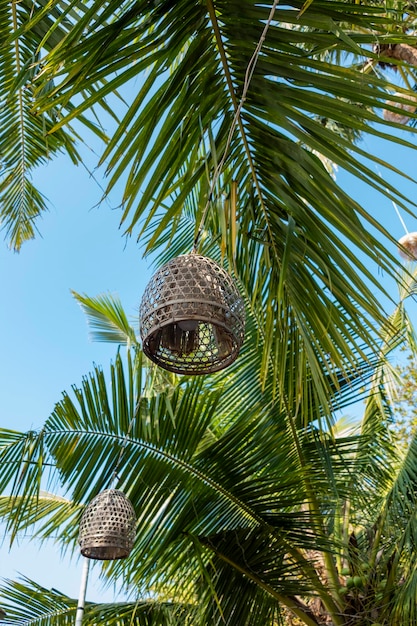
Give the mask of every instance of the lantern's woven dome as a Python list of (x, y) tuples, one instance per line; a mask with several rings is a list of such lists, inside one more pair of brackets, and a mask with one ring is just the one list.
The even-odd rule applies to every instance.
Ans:
[(84, 511), (81, 519), (79, 533), (79, 542), (82, 555), (89, 558), (103, 560), (123, 559), (129, 555), (134, 543), (135, 535), (136, 516), (132, 505), (123, 492), (113, 489), (108, 489), (97, 495), (88, 505)]
[(413, 232), (405, 234), (398, 242), (399, 246), (399, 254), (404, 260), (409, 261), (417, 261), (417, 232)]
[(174, 258), (158, 270), (149, 283), (143, 295), (140, 308), (140, 329), (144, 353), (153, 361), (166, 370), (183, 374), (205, 374), (223, 369), (236, 359), (244, 339), (245, 314), (243, 301), (230, 275), (210, 258), (193, 253)]

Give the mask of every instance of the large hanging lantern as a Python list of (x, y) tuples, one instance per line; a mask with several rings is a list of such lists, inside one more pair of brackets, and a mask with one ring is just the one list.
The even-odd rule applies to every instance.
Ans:
[(130, 553), (134, 543), (135, 535), (136, 516), (132, 505), (123, 492), (113, 489), (109, 489), (100, 493), (88, 504), (81, 518), (79, 534), (79, 542), (82, 555), (89, 558), (103, 560), (112, 560), (126, 558)]
[(144, 353), (153, 361), (166, 370), (182, 374), (205, 374), (220, 370), (232, 363), (236, 358), (243, 342), (245, 318), (243, 301), (230, 275), (211, 259), (194, 253), (190, 253), (173, 259), (158, 270), (151, 280), (144, 292), (140, 308), (140, 329)]
[(409, 261), (417, 261), (417, 232), (413, 232), (405, 234), (398, 242), (399, 246), (399, 254), (404, 260)]

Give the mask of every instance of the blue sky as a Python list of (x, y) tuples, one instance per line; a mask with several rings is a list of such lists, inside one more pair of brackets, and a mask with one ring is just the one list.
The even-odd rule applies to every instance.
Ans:
[[(116, 345), (90, 342), (85, 315), (70, 293), (70, 289), (93, 296), (103, 293), (118, 294), (134, 324), (138, 329), (138, 309), (142, 293), (151, 274), (134, 239), (126, 241), (118, 227), (121, 212), (115, 208), (121, 201), (114, 193), (112, 197), (113, 206), (105, 201), (97, 208), (102, 192), (83, 167), (75, 168), (65, 156), (36, 171), (35, 182), (49, 199), (50, 210), (38, 226), (42, 236), (26, 244), (18, 255), (10, 251), (4, 242), (0, 242), (0, 282), (2, 286), (0, 313), (0, 414), (2, 427), (19, 430), (37, 429), (43, 424), (64, 390), (69, 390), (73, 383), (79, 384), (83, 375), (90, 371), (94, 362), (103, 365), (105, 370), (115, 354)], [(46, 544), (41, 549), (22, 537), (9, 553), (6, 541), (0, 548), (0, 577), (15, 578), (17, 571), (48, 587), (55, 587), (73, 597), (77, 597), (82, 566), (81, 560), (62, 560), (58, 548)], [(99, 568), (95, 566), (90, 577), (88, 596), (91, 600), (113, 599), (113, 591), (103, 591), (94, 574)]]
[[(90, 342), (85, 316), (70, 293), (71, 289), (93, 296), (103, 293), (118, 294), (128, 314), (138, 329), (138, 308), (143, 291), (151, 275), (148, 264), (141, 259), (141, 251), (134, 238), (126, 241), (118, 227), (121, 212), (116, 208), (120, 202), (121, 189), (116, 190), (110, 199), (97, 207), (102, 191), (85, 169), (76, 167), (64, 156), (38, 170), (34, 181), (48, 198), (50, 210), (39, 224), (41, 236), (25, 245), (19, 255), (10, 251), (4, 242), (0, 242), (0, 282), (2, 289), (0, 312), (0, 413), (2, 427), (20, 430), (39, 428), (52, 410), (62, 391), (68, 389), (90, 370), (94, 362), (107, 367), (115, 352), (115, 346)], [(40, 549), (22, 536), (9, 553), (5, 541), (0, 548), (0, 577), (15, 578), (18, 572), (48, 587), (55, 587), (73, 597), (78, 595), (82, 564), (80, 560), (62, 559), (58, 549), (52, 545), (45, 545)], [(405, 233), (391, 203), (357, 184), (353, 186), (350, 178), (340, 171), (338, 180), (367, 208), (373, 210), (397, 239)], [(103, 591), (94, 572), (99, 570), (96, 565), (90, 580), (87, 597), (91, 600), (113, 600), (113, 590)], [(415, 172), (416, 154), (390, 148), (388, 153), (398, 166), (405, 165), (412, 176)], [(404, 216), (409, 230), (417, 230), (417, 219)], [(402, 180), (400, 189), (415, 196), (413, 187)], [(364, 148), (375, 149), (375, 141), (370, 139), (363, 143)]]

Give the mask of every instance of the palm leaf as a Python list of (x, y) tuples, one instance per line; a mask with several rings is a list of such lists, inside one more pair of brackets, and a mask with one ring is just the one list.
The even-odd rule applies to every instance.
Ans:
[[(49, 136), (49, 132), (56, 121), (56, 110), (38, 116), (33, 114), (33, 90), (31, 84), (37, 59), (36, 50), (40, 42), (35, 33), (29, 33), (17, 40), (12, 36), (27, 18), (27, 14), (22, 8), (21, 4), (2, 2), (0, 6), (1, 20), (1, 36), (3, 43), (0, 65), (0, 79), (2, 98), (2, 105), (0, 111), (0, 150), (2, 161), (2, 175), (0, 183), (0, 215), (3, 229), (11, 247), (18, 251), (25, 241), (35, 236), (37, 219), (47, 208), (45, 199), (30, 179), (36, 167), (47, 162), (54, 154), (65, 149), (76, 163), (79, 159), (74, 143), (74, 136), (69, 128)], [(42, 87), (45, 94), (49, 93), (52, 83), (48, 80)]]
[[(72, 599), (55, 589), (47, 589), (23, 576), (19, 582), (5, 581), (0, 588), (1, 605), (5, 608), (7, 615), (7, 623), (17, 625), (32, 624), (36, 626), (66, 626), (74, 622), (77, 608), (77, 599)], [(106, 625), (125, 626), (132, 624), (136, 626), (175, 626), (191, 624), (190, 620), (193, 614), (193, 607), (176, 603), (149, 601), (137, 601), (139, 602), (103, 604), (86, 603), (83, 622), (92, 626), (98, 622)]]
[[(300, 587), (300, 577), (304, 577), (306, 593), (315, 588), (331, 604), (331, 598), (320, 584), (316, 572), (304, 556), (304, 550), (329, 549), (329, 544), (318, 524), (317, 506), (328, 506), (337, 474), (343, 472), (336, 482), (346, 483), (346, 466), (356, 447), (356, 441), (342, 440), (337, 444), (312, 437), (310, 429), (300, 429), (296, 439), (276, 405), (253, 404), (249, 411), (245, 398), (235, 401), (235, 421), (218, 417), (222, 386), (214, 384), (202, 394), (203, 379), (182, 379), (174, 393), (141, 398), (137, 371), (129, 365), (126, 374), (118, 355), (108, 385), (100, 368), (84, 379), (81, 388), (73, 388), (73, 399), (66, 393), (48, 420), (31, 457), (31, 463), (45, 470), (35, 453), (43, 442), (63, 484), (72, 493), (73, 503), (40, 493), (38, 480), (14, 482), (14, 504), (24, 512), (18, 517), (6, 498), (1, 510), (14, 532), (35, 524), (37, 533), (45, 537), (58, 527), (63, 544), (74, 547), (81, 504), (114, 481), (127, 492), (138, 513), (138, 534), (134, 549), (128, 561), (107, 566), (108, 576), (118, 577), (146, 593), (155, 582), (155, 568), (163, 564), (158, 584), (188, 589), (189, 599), (195, 594), (196, 579), (202, 567), (207, 567), (214, 553), (219, 561), (219, 574), (226, 565), (237, 575), (236, 585), (244, 584), (239, 576), (251, 573), (253, 583), (259, 584), (264, 593), (256, 592), (253, 600), (266, 617), (273, 619), (278, 601), (303, 613), (301, 605), (294, 607), (292, 597)], [(17, 436), (4, 432), (3, 438), (6, 449), (24, 464), (29, 462)], [(234, 537), (236, 554), (228, 556), (218, 544), (221, 537)], [(6, 485), (14, 478), (2, 463), (0, 476)], [(231, 582), (224, 572), (217, 593)], [(248, 542), (243, 562), (238, 560), (242, 543)], [(14, 463), (14, 475), (19, 477), (21, 465)], [(201, 543), (210, 550), (201, 552), (195, 548)], [(208, 612), (211, 601), (205, 596), (204, 605)], [(330, 469), (323, 473), (323, 458)], [(314, 499), (310, 484), (315, 486)], [(339, 457), (347, 458), (339, 465)], [(302, 507), (311, 504), (311, 511)]]
[(134, 329), (130, 324), (118, 298), (109, 294), (106, 294), (93, 298), (82, 295), (72, 291), (72, 294), (78, 302), (87, 316), (92, 329), (92, 339), (98, 341), (103, 341), (112, 342), (129, 347), (138, 345), (138, 343)]
[[(305, 353), (317, 385), (322, 387), (322, 371), (333, 375), (322, 355), (329, 354), (337, 370), (356, 368), (365, 355), (363, 347), (375, 349), (374, 337), (383, 318), (379, 294), (383, 292), (372, 266), (379, 265), (388, 273), (394, 273), (396, 264), (380, 240), (391, 235), (332, 179), (318, 155), (339, 165), (406, 207), (407, 202), (400, 192), (373, 172), (373, 163), (387, 167), (378, 156), (367, 155), (350, 137), (365, 131), (412, 147), (412, 142), (391, 134), (375, 112), (390, 85), (389, 80), (359, 70), (355, 56), (374, 56), (370, 48), (377, 32), (385, 43), (412, 42), (411, 36), (398, 32), (396, 20), (381, 6), (321, 1), (306, 6), (296, 0), (289, 5), (277, 5), (227, 152), (221, 181), (215, 190), (206, 223), (217, 224), (211, 212), (218, 212), (222, 191), (239, 188), (233, 222), (237, 235), (225, 244), (237, 264), (235, 268), (261, 327), (266, 329), (263, 375), (265, 382), (269, 365), (280, 386), (280, 342), (288, 333), (287, 322), (298, 330), (300, 351)], [(215, 168), (227, 148), (234, 111), (245, 86), (245, 71), (269, 13), (252, 1), (197, 4), (192, 0), (162, 1), (155, 6), (145, 2), (95, 2), (74, 19), (75, 1), (62, 8), (58, 1), (47, 5), (72, 23), (67, 35), (43, 57), (39, 80), (57, 79), (48, 99), (37, 92), (36, 111), (48, 111), (52, 102), (65, 108), (81, 93), (87, 96), (56, 122), (56, 131), (133, 79), (143, 75), (139, 89), (101, 158), (108, 164), (110, 189), (127, 174), (123, 219), (127, 232), (134, 232), (144, 217), (148, 225), (160, 221), (150, 243), (173, 241), (183, 208), (192, 197), (199, 204), (194, 208), (197, 225), (208, 199)], [(47, 9), (40, 8), (21, 32), (37, 28)], [(193, 228), (180, 242), (189, 249), (197, 229)], [(343, 64), (332, 57), (333, 51), (347, 56)], [(209, 235), (218, 243), (219, 227)], [(352, 134), (335, 132), (337, 128), (349, 128)], [(351, 335), (359, 333), (360, 342), (350, 342)], [(326, 393), (318, 390), (324, 402)]]

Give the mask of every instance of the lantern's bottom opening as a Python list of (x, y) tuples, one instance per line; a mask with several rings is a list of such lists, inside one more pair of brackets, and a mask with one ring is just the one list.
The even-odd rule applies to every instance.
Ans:
[(110, 560), (123, 559), (129, 556), (130, 550), (125, 547), (119, 546), (108, 546), (99, 545), (95, 546), (91, 546), (85, 547), (81, 549), (81, 554), (88, 558), (99, 560)]
[(190, 319), (185, 319), (168, 324), (150, 333), (143, 342), (143, 351), (149, 358), (164, 369), (181, 374), (203, 374), (218, 371), (229, 365), (237, 358), (243, 339), (243, 335), (237, 337), (223, 326), (218, 325), (212, 322)]

